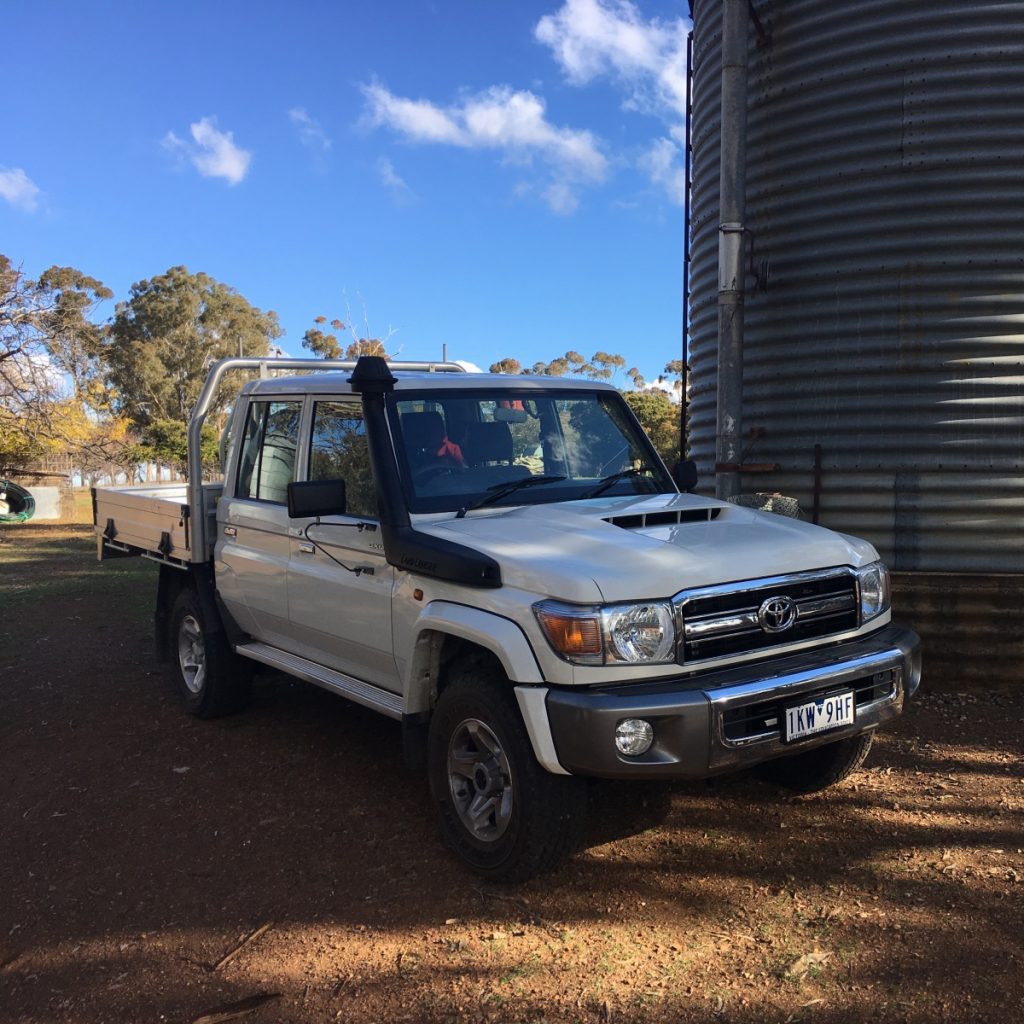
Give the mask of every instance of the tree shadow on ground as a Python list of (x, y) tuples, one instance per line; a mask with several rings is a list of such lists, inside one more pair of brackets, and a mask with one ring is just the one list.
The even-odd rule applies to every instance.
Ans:
[[(927, 701), (880, 741), (865, 772), (833, 792), (795, 799), (745, 777), (677, 785), (593, 787), (586, 847), (562, 869), (518, 887), (492, 885), (470, 876), (444, 852), (435, 833), (425, 780), (404, 770), (398, 725), (316, 689), (275, 674), (260, 675), (248, 714), (204, 723), (184, 717), (151, 654), (150, 638), (115, 628), (144, 596), (119, 586), (90, 601), (50, 596), (43, 613), (7, 609), (0, 695), (0, 863), (5, 865), (5, 899), (0, 902), (0, 976), (0, 993), (17, 1021), (182, 1020), (261, 990), (284, 993), (251, 1019), (450, 1020), (795, 1020), (989, 1020), (1024, 999), (1021, 933), (1024, 887), (1013, 880), (1022, 833), (1019, 764), (1022, 699), (979, 711), (972, 735)], [(219, 973), (205, 968), (266, 921), (275, 927)], [(785, 973), (802, 953), (828, 951), (827, 966), (794, 979)]]

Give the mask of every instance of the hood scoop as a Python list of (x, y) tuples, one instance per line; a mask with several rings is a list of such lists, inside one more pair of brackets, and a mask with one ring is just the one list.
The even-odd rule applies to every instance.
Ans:
[(721, 509), (716, 507), (690, 508), (663, 510), (646, 513), (634, 513), (608, 517), (604, 521), (624, 529), (633, 530), (649, 527), (711, 521), (719, 516)]

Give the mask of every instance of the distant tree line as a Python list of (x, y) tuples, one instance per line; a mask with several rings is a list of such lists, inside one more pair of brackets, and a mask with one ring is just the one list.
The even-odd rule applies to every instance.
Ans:
[[(99, 307), (114, 296), (109, 288), (75, 268), (53, 266), (33, 280), (6, 256), (0, 254), (0, 476), (10, 476), (46, 454), (67, 453), (84, 477), (117, 468), (133, 478), (148, 462), (185, 470), (186, 426), (211, 362), (228, 355), (267, 356), (272, 342), (283, 334), (275, 312), (264, 312), (249, 304), (235, 289), (181, 266), (132, 285), (128, 299), (116, 304), (113, 316), (103, 323), (95, 322)], [(204, 457), (209, 464), (216, 461), (217, 429), (212, 423), (203, 438)], [(215, 406), (222, 415), (233, 391), (226, 385)]]
[[(664, 387), (651, 387), (635, 366), (624, 371), (633, 388), (622, 390), (625, 399), (664, 460), (670, 465), (680, 457), (682, 402), (673, 400)], [(506, 357), (490, 365), (489, 372), (519, 375), (570, 376), (595, 380), (612, 381), (616, 373), (627, 365), (627, 360), (619, 354), (597, 351), (588, 361), (577, 351), (571, 350), (549, 362), (538, 361), (526, 368), (514, 357)], [(666, 364), (663, 376), (658, 383), (671, 382), (670, 386), (681, 395), (685, 367), (682, 360), (675, 360)]]
[[(84, 478), (119, 470), (134, 480), (148, 464), (164, 465), (184, 474), (187, 464), (187, 422), (212, 362), (228, 356), (267, 357), (282, 332), (276, 312), (257, 309), (232, 287), (180, 265), (132, 285), (128, 297), (114, 306), (113, 315), (100, 322), (100, 310), (114, 295), (103, 283), (73, 267), (52, 266), (36, 278), (29, 277), (5, 255), (0, 254), (0, 477), (10, 477), (42, 457), (58, 453), (68, 455)], [(598, 351), (588, 359), (571, 350), (558, 358), (524, 367), (511, 356), (491, 365), (491, 372), (581, 377), (610, 382), (622, 370), (632, 386), (624, 396), (665, 459), (678, 458), (680, 407), (662, 390), (648, 388), (639, 371), (618, 354)], [(318, 316), (302, 338), (302, 345), (317, 357), (355, 359), (362, 355), (386, 355), (392, 332), (375, 338), (368, 328), (357, 330), (349, 313), (344, 320)], [(239, 373), (225, 377), (203, 436), (203, 460), (211, 468), (216, 464), (219, 429), (241, 382)], [(665, 375), (681, 383), (683, 366), (678, 360), (665, 366)]]

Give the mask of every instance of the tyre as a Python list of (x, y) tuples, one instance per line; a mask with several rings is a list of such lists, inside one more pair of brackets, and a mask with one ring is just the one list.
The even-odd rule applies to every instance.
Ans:
[(754, 768), (754, 774), (760, 779), (799, 794), (814, 793), (840, 782), (860, 767), (868, 756), (873, 740), (873, 733), (867, 732), (860, 735), (762, 763)]
[(575, 850), (585, 814), (587, 786), (584, 779), (551, 774), (538, 765), (509, 680), (482, 659), (470, 659), (456, 665), (432, 715), (428, 741), (428, 770), (432, 796), (438, 812), (441, 834), (447, 846), (477, 874), (502, 881), (521, 881), (557, 866)]
[(208, 623), (195, 590), (186, 587), (177, 597), (171, 614), (167, 664), (171, 678), (190, 714), (205, 719), (220, 717), (241, 710), (248, 701), (251, 685), (251, 666), (231, 650), (219, 623)]

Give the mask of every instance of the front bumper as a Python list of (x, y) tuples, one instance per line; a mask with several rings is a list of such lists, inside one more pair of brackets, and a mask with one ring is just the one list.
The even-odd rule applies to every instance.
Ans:
[[(550, 689), (545, 697), (548, 722), (559, 766), (573, 774), (611, 778), (700, 778), (743, 768), (774, 757), (790, 754), (871, 730), (901, 714), (905, 700), (917, 691), (921, 674), (920, 642), (915, 632), (890, 625), (866, 637), (785, 657), (649, 684), (627, 684), (583, 690)], [(856, 696), (855, 724), (792, 743), (783, 743), (778, 727), (783, 707), (794, 698), (824, 694), (839, 688), (853, 689)], [(624, 718), (644, 718), (654, 726), (655, 738), (650, 751), (632, 758), (618, 753), (614, 740), (615, 727)]]

